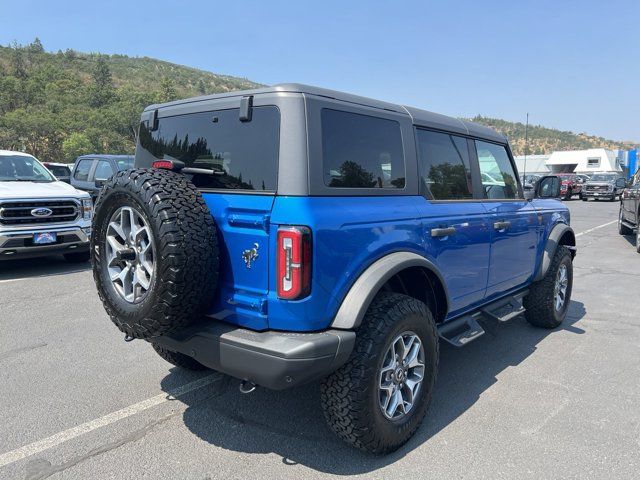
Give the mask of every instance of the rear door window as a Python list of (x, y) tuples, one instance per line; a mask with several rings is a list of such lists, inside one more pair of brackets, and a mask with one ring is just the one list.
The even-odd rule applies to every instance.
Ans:
[(405, 185), (405, 165), (400, 124), (393, 120), (329, 109), (323, 109), (321, 115), (324, 182), (326, 186), (338, 188), (371, 188), (402, 189)]
[(89, 174), (93, 161), (92, 159), (83, 159), (78, 162), (78, 164), (74, 173), (74, 178), (79, 181), (88, 181)]
[(475, 142), (484, 194), (485, 199), (514, 199), (518, 197), (518, 191), (516, 175), (505, 146), (477, 140)]
[(253, 106), (251, 121), (243, 122), (239, 121), (239, 109), (222, 110), (159, 118), (157, 131), (152, 131), (143, 123), (140, 128), (140, 147), (158, 159), (183, 161), (187, 167), (206, 169), (210, 174), (194, 174), (191, 179), (197, 187), (207, 189), (224, 189), (275, 192), (277, 185), (280, 114), (276, 106)]
[(434, 200), (461, 200), (473, 198), (473, 191), (470, 167), (469, 151), (466, 139), (458, 136), (418, 129), (416, 131), (418, 147), (419, 169), (422, 186)]

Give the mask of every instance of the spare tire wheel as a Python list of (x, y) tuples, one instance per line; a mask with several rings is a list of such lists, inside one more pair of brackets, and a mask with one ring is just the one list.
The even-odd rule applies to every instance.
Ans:
[(105, 183), (96, 203), (91, 244), (93, 274), (99, 296), (110, 318), (120, 330), (130, 337), (148, 339), (167, 334), (194, 321), (206, 308), (213, 297), (218, 281), (219, 256), (216, 229), (212, 216), (196, 187), (183, 175), (165, 170), (134, 169), (117, 173)]

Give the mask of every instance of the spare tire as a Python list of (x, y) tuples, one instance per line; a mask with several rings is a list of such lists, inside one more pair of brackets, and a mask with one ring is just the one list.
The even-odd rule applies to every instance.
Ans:
[(105, 183), (96, 203), (92, 229), (91, 249), (93, 273), (99, 296), (110, 318), (120, 330), (130, 337), (147, 339), (167, 334), (189, 324), (205, 310), (213, 297), (218, 281), (219, 256), (216, 229), (212, 216), (196, 187), (183, 175), (165, 170), (135, 169), (117, 173)]

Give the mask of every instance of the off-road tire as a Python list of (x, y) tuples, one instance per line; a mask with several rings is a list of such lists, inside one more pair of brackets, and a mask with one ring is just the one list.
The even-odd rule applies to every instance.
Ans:
[(633, 234), (633, 230), (622, 223), (623, 216), (622, 213), (622, 206), (621, 204), (620, 208), (618, 224), (618, 228), (619, 234), (624, 236)]
[(209, 369), (191, 357), (190, 357), (181, 353), (168, 350), (153, 342), (152, 346), (158, 355), (168, 362), (180, 368), (197, 371)]
[[(131, 337), (148, 339), (172, 332), (196, 320), (212, 299), (218, 280), (219, 254), (216, 230), (213, 219), (202, 197), (196, 188), (185, 176), (167, 170), (151, 169), (135, 169), (117, 173), (106, 182), (97, 200), (93, 222), (91, 249), (93, 273), (99, 296), (110, 318), (122, 332)], [(151, 239), (155, 249), (154, 259), (155, 263), (154, 273), (149, 289), (139, 303), (129, 303), (120, 296), (110, 280), (106, 266), (107, 260), (103, 254), (108, 224), (114, 212), (123, 205), (133, 207), (139, 212), (150, 227)]]
[[(326, 420), (331, 428), (341, 439), (362, 450), (376, 454), (386, 454), (397, 449), (409, 440), (419, 427), (427, 411), (432, 395), (437, 372), (439, 353), (438, 337), (433, 317), (427, 306), (418, 300), (404, 295), (384, 292), (378, 295), (371, 304), (358, 330), (354, 349), (347, 363), (323, 380), (321, 387), (321, 402)], [(407, 330), (415, 332), (423, 343), (425, 355), (425, 375), (414, 406), (404, 417), (396, 421), (389, 420), (383, 414), (379, 405), (378, 376), (387, 348), (396, 336)]]
[[(560, 245), (557, 248), (548, 270), (543, 278), (530, 286), (529, 293), (523, 300), (524, 307), (526, 308), (525, 315), (526, 320), (533, 326), (550, 329), (558, 327), (565, 319), (570, 303), (573, 277), (572, 258), (570, 250), (566, 246)], [(569, 278), (565, 302), (561, 310), (557, 311), (554, 304), (554, 290), (557, 273), (560, 265), (564, 263), (567, 265), (567, 273)]]
[(65, 260), (70, 263), (84, 263), (90, 260), (90, 251), (85, 251), (81, 252), (75, 252), (62, 254)]

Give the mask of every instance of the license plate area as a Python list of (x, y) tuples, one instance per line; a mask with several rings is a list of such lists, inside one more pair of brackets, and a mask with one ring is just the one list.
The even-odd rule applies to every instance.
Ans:
[(57, 234), (54, 232), (43, 232), (39, 233), (35, 233), (33, 237), (33, 245), (43, 245), (52, 244), (57, 242)]

